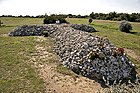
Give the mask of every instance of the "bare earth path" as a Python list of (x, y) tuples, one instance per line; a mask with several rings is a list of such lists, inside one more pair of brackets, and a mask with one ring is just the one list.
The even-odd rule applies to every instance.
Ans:
[(133, 50), (129, 49), (125, 49), (125, 51), (126, 51), (128, 55), (137, 60), (140, 60), (140, 58)]
[[(45, 92), (48, 93), (96, 93), (101, 89), (102, 89), (101, 85), (93, 80), (91, 80), (87, 78), (80, 76), (73, 78), (72, 76), (59, 73), (56, 69), (56, 67), (60, 64), (58, 56), (52, 52), (50, 52), (52, 45), (52, 43), (47, 41), (49, 40), (48, 39), (44, 37), (37, 37), (36, 41), (39, 42), (47, 42), (49, 43), (45, 45), (39, 44), (35, 46), (36, 50), (36, 53), (33, 53), (31, 59), (29, 61), (36, 69), (37, 67), (38, 72), (43, 79), (44, 79), (45, 83)], [(101, 93), (103, 92), (101, 91), (100, 91)]]

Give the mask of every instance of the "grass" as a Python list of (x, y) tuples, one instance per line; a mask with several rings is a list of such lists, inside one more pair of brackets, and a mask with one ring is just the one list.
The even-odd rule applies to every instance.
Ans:
[(62, 74), (72, 76), (74, 80), (75, 79), (76, 81), (76, 78), (79, 76), (77, 75), (73, 72), (67, 68), (65, 67), (61, 64), (60, 64), (56, 67), (56, 71)]
[(14, 30), (17, 26), (28, 25), (38, 24), (42, 24), (43, 22), (43, 18), (20, 18), (6, 17), (0, 17), (0, 19), (3, 23), (3, 26), (0, 27), (0, 34), (6, 34)]
[(29, 59), (30, 54), (34, 52), (35, 50), (34, 46), (38, 43), (35, 41), (35, 37), (15, 37), (1, 36), (1, 34), (6, 34), (10, 32), (17, 26), (27, 24), (39, 24), (43, 23), (41, 21), (42, 19), (22, 18), (0, 18), (4, 24), (6, 26), (1, 26), (0, 29), (0, 93), (36, 93), (43, 93), (44, 91), (44, 83), (43, 79), (41, 79), (35, 69), (27, 62)]
[(31, 92), (44, 92), (43, 79), (39, 78), (38, 74), (35, 71), (27, 62), (28, 58), (27, 56), (29, 56), (32, 52), (33, 54), (34, 49), (34, 47), (33, 49), (35, 43), (32, 41), (34, 41), (34, 37), (0, 37), (0, 72), (0, 93), (10, 93)]

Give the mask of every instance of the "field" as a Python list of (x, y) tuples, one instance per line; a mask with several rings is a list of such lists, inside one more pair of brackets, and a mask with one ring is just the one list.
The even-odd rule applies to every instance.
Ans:
[[(11, 93), (30, 92), (42, 92), (44, 91), (44, 87), (43, 83), (44, 83), (43, 79), (39, 78), (39, 77), (34, 69), (27, 62), (31, 53), (34, 51), (35, 51), (34, 46), (37, 43), (33, 41), (35, 37), (14, 37), (2, 36), (12, 31), (15, 27), (19, 25), (23, 25), (26, 23), (32, 24), (33, 23), (32, 21), (34, 20), (35, 24), (36, 22), (37, 21), (35, 19), (27, 19), (27, 20), (15, 18), (0, 18), (3, 22), (4, 22), (5, 26), (0, 27), (0, 93)], [(38, 19), (37, 19), (38, 22), (40, 20)]]
[[(50, 53), (54, 53), (53, 52), (52, 49), (47, 47), (52, 47), (51, 41), (52, 40), (48, 38), (30, 37), (11, 37), (7, 36), (8, 33), (12, 31), (18, 26), (28, 24), (42, 24), (44, 19), (40, 18), (18, 18), (2, 17), (0, 19), (4, 24), (5, 25), (0, 27), (0, 93), (23, 93), (30, 92), (34, 93), (34, 92), (38, 93), (42, 93), (45, 91), (45, 87), (44, 82), (47, 82), (48, 79), (45, 78), (46, 81), (43, 80), (45, 79), (38, 74), (43, 73), (43, 75), (45, 75), (42, 71), (42, 69), (38, 69), (38, 68), (43, 66), (39, 64), (43, 64), (45, 63), (43, 62), (48, 62), (44, 64), (46, 64), (48, 65), (45, 70), (46, 70), (51, 73), (53, 72), (49, 69), (49, 64), (50, 65), (55, 68), (56, 72), (53, 73), (59, 74), (59, 77), (64, 77), (61, 79), (64, 79), (69, 80), (69, 76), (73, 78), (73, 79), (70, 78), (70, 80), (77, 78), (77, 75), (76, 75), (67, 69), (62, 66), (58, 63), (54, 65), (54, 63), (58, 61), (55, 55)], [(103, 37), (107, 37), (112, 43), (118, 47), (124, 48), (131, 59), (136, 65), (138, 73), (140, 74), (140, 27), (140, 23), (131, 23), (133, 27), (132, 33), (128, 33), (120, 32), (118, 29), (119, 21), (111, 21), (97, 20), (93, 20), (93, 21), (90, 25), (94, 26), (95, 28), (98, 32), (92, 33), (94, 35), (98, 35)], [(39, 58), (34, 60), (38, 60), (39, 61), (35, 61), (37, 65), (37, 69), (29, 60), (32, 58), (36, 58), (37, 57), (33, 56), (36, 52), (37, 51), (41, 51), (45, 49), (49, 52), (51, 56), (51, 57), (44, 61), (43, 60), (39, 59), (41, 56), (38, 56)], [(74, 24), (88, 24), (88, 19), (82, 19), (70, 18), (66, 20)], [(37, 53), (41, 55), (42, 52), (37, 52)], [(55, 82), (51, 83), (54, 84), (54, 88), (55, 86)], [(63, 89), (61, 86), (58, 87)], [(86, 79), (82, 79), (85, 80), (86, 82)]]

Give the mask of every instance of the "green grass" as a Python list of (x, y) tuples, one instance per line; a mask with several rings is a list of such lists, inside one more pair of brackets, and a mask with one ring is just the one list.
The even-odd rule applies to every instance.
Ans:
[(27, 24), (42, 24), (43, 19), (39, 18), (15, 18), (5, 17), (7, 18), (1, 17), (0, 19), (4, 24), (5, 25), (0, 27), (0, 93), (35, 93), (33, 92), (39, 93), (43, 93), (44, 91), (44, 83), (43, 79), (41, 79), (36, 71), (27, 61), (29, 60), (30, 54), (34, 52), (35, 50), (34, 46), (38, 43), (35, 41), (35, 37), (15, 37), (1, 36), (3, 34), (7, 34), (15, 29), (15, 27)]
[(14, 30), (17, 26), (28, 25), (38, 24), (42, 24), (43, 22), (43, 18), (20, 18), (6, 17), (0, 17), (0, 19), (3, 23), (3, 26), (0, 27), (0, 34), (6, 34)]
[(56, 71), (62, 74), (72, 76), (74, 80), (75, 79), (79, 76), (77, 75), (73, 72), (67, 68), (65, 67), (61, 64), (60, 64), (56, 67)]
[(36, 71), (28, 64), (27, 60), (29, 59), (28, 56), (35, 51), (34, 46), (35, 44), (34, 39), (36, 37), (0, 37), (0, 72), (0, 93), (16, 93), (25, 92), (23, 93), (31, 92), (29, 93), (38, 92), (36, 93), (40, 92), (42, 93), (44, 90), (44, 88), (43, 83), (44, 85), (43, 79), (39, 78), (39, 77)]

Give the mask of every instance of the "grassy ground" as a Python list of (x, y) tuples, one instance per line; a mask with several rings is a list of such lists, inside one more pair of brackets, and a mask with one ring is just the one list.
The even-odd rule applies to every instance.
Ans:
[(0, 37), (0, 72), (0, 93), (11, 93), (15, 92), (18, 93), (23, 92), (21, 93), (30, 92), (43, 92), (44, 88), (43, 87), (43, 80), (39, 78), (39, 77), (35, 71), (27, 62), (28, 58), (27, 56), (30, 56), (31, 53), (33, 53), (34, 49), (35, 42), (32, 41), (34, 41), (34, 37)]
[(43, 23), (43, 19), (41, 18), (20, 18), (6, 17), (0, 17), (0, 19), (4, 24), (3, 25), (5, 26), (1, 26), (0, 29), (0, 34), (5, 34), (11, 32), (15, 27), (23, 25), (34, 24), (42, 24)]
[(41, 79), (34, 68), (29, 65), (27, 61), (28, 61), (30, 54), (34, 52), (35, 51), (34, 46), (36, 45), (35, 38), (36, 37), (14, 37), (2, 36), (2, 34), (6, 34), (12, 31), (13, 29), (14, 28), (19, 25), (24, 25), (25, 23), (30, 24), (36, 24), (41, 23), (41, 20), (43, 19), (32, 19), (24, 18), (26, 19), (20, 18), (0, 18), (1, 21), (4, 22), (5, 26), (0, 27), (0, 93), (39, 93), (43, 93), (44, 89), (44, 83), (43, 79)]
[[(97, 20), (93, 20), (93, 21), (90, 25), (94, 26), (97, 31), (100, 31), (98, 32), (92, 33), (93, 35), (97, 35), (109, 38), (110, 41), (118, 47), (126, 48), (129, 49), (133, 50), (136, 54), (137, 55), (140, 57), (140, 23), (132, 23), (131, 21), (132, 27), (133, 25), (133, 29), (134, 30), (130, 31), (134, 33), (126, 33), (119, 31), (118, 26), (119, 28), (119, 23), (121, 22), (117, 21), (111, 21)], [(70, 19), (72, 18), (68, 19), (68, 20), (70, 23), (79, 24), (88, 24), (88, 19), (76, 19), (78, 18)], [(139, 66), (140, 66), (140, 62), (139, 64), (140, 60), (138, 59), (131, 59)]]

